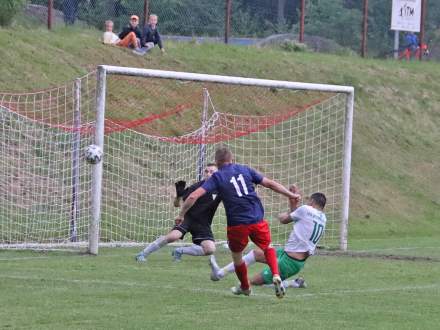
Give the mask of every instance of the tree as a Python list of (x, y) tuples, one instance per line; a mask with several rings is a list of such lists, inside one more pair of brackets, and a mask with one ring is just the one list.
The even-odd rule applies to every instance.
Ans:
[(360, 33), (362, 18), (362, 13), (357, 9), (349, 9), (344, 6), (344, 0), (307, 0), (308, 7), (306, 13), (306, 34), (321, 36), (333, 40), (343, 46), (350, 47), (354, 49), (358, 49), (360, 42)]
[(278, 1), (277, 8), (277, 20), (278, 24), (284, 24), (285, 22), (285, 16), (284, 9), (285, 11), (286, 0), (276, 0)]
[(8, 26), (12, 23), (13, 19), (17, 13), (21, 11), (25, 3), (25, 0), (1, 0), (0, 3), (0, 25), (3, 26)]

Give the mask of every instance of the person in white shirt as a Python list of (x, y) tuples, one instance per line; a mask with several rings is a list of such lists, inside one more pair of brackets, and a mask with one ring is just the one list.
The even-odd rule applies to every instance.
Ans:
[[(324, 232), (326, 224), (326, 217), (323, 211), (326, 203), (326, 196), (318, 192), (311, 195), (308, 199), (305, 205), (299, 206), (300, 201), (290, 200), (290, 212), (283, 213), (278, 216), (279, 220), (282, 224), (286, 224), (293, 223), (293, 227), (288, 239), (284, 247), (277, 250), (277, 256), (280, 273), (281, 278), (285, 287), (298, 287), (303, 288), (307, 286), (303, 278), (298, 278), (292, 281), (287, 281), (287, 279), (299, 273), (308, 257), (314, 254), (317, 245)], [(234, 267), (232, 263), (222, 268), (218, 266), (214, 256), (211, 256), (210, 263), (212, 271), (210, 280), (217, 281), (223, 278), (228, 274), (234, 272)], [(270, 284), (272, 281), (272, 275), (269, 267), (265, 267), (262, 272), (254, 276), (251, 280), (251, 285), (259, 285)], [(244, 256), (245, 263), (248, 266), (256, 262), (266, 263), (264, 253), (258, 249), (254, 249)], [(294, 193), (299, 193), (298, 189), (294, 184), (289, 190)]]
[(138, 27), (138, 23), (139, 19), (137, 15), (132, 15), (130, 20), (130, 24), (125, 27), (122, 32), (118, 35), (113, 32), (114, 23), (110, 20), (105, 21), (105, 30), (102, 40), (104, 44), (120, 46), (121, 47), (133, 48), (136, 50), (138, 50), (140, 46), (140, 31)]
[(108, 21), (105, 21), (105, 31), (103, 35), (103, 42), (104, 44), (117, 45), (120, 40), (118, 36), (113, 31), (114, 22), (110, 20), (106, 20)]

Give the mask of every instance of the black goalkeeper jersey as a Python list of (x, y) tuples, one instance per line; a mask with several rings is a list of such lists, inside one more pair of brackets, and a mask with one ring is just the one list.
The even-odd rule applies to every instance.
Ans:
[[(214, 215), (221, 200), (219, 196), (208, 192), (200, 197), (193, 206), (189, 209), (185, 215), (184, 220), (189, 220), (197, 222), (200, 224), (204, 224), (208, 226), (211, 226)], [(189, 195), (203, 184), (206, 180), (202, 180), (186, 188), (183, 197), (184, 202)]]

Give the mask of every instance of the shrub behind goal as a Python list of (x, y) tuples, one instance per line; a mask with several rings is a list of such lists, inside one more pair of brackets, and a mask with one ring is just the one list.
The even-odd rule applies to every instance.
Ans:
[[(232, 151), (237, 162), (250, 165), (265, 175), (287, 185), (297, 183), (305, 196), (317, 191), (325, 193), (329, 199), (326, 208), (328, 223), (323, 241), (324, 246), (346, 249), (350, 174), (353, 97), (353, 87), (313, 84), (105, 66), (99, 66), (98, 71), (60, 88), (31, 94), (0, 94), (0, 227), (0, 246), (5, 247), (22, 247), (87, 246), (90, 253), (97, 254), (99, 245), (136, 245), (150, 242), (170, 229), (178, 210), (172, 206), (175, 180), (186, 180), (189, 184), (201, 178), (203, 167), (213, 160), (215, 148), (226, 144)], [(286, 240), (292, 226), (280, 225), (276, 219), (277, 214), (288, 209), (287, 200), (265, 188), (259, 192), (266, 210), (266, 219), (270, 221), (273, 241), (282, 245)], [(85, 161), (84, 149), (93, 143), (103, 149), (102, 161), (92, 165)], [(219, 241), (226, 239), (224, 210), (219, 208), (213, 224), (214, 233)]]

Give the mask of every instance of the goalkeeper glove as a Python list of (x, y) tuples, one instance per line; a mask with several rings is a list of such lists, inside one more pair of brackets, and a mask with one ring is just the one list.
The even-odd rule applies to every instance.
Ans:
[(185, 194), (185, 190), (186, 182), (181, 180), (176, 182), (175, 181), (176, 195), (177, 197), (181, 197)]

